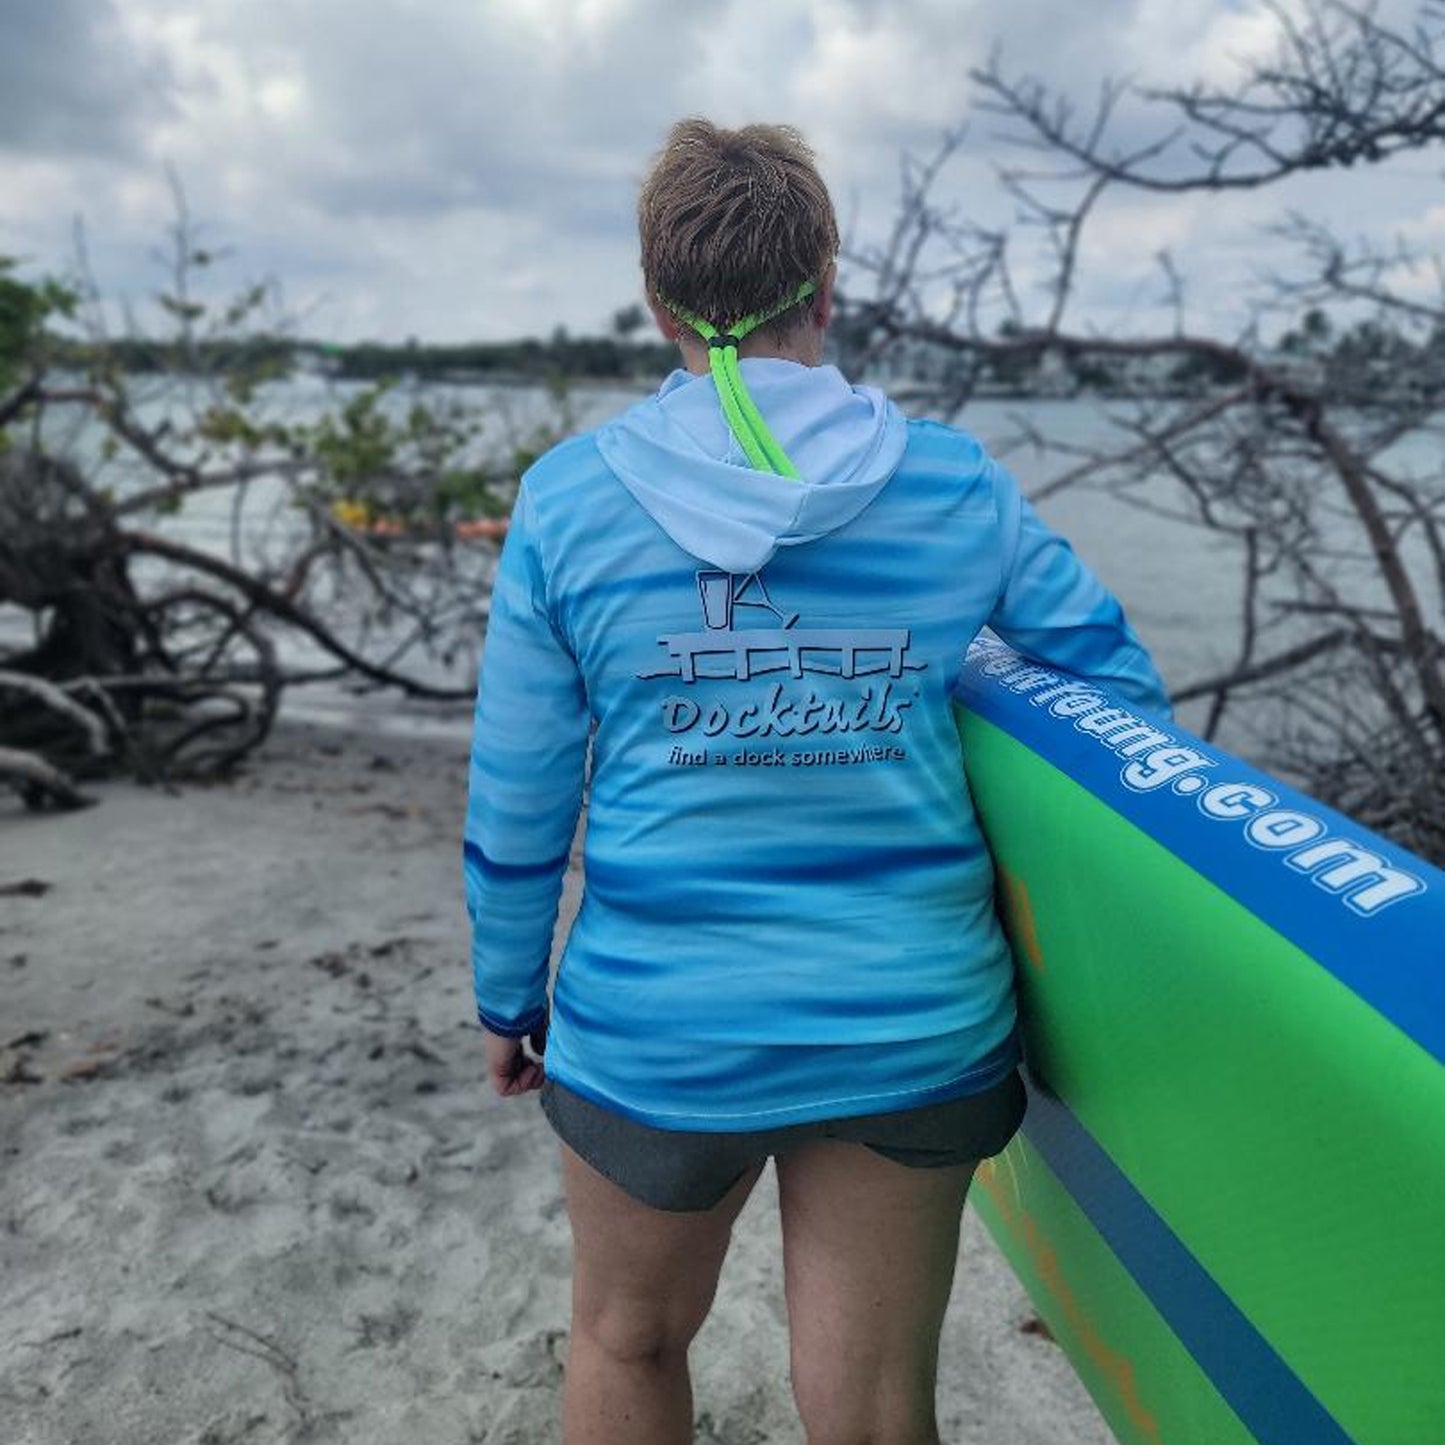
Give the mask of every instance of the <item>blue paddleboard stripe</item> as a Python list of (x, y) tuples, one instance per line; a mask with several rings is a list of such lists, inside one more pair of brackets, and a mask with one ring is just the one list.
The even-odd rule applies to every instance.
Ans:
[(1351, 1445), (1351, 1438), (1254, 1326), (1068, 1108), (1031, 1084), (1023, 1133), (1246, 1428), (1263, 1445)]
[(981, 641), (969, 649), (957, 701), (1059, 769), (1274, 929), (1437, 1059), (1445, 1061), (1445, 873), (1382, 837), (1172, 724), (1148, 718), (1106, 689), (1030, 663), (998, 643)]

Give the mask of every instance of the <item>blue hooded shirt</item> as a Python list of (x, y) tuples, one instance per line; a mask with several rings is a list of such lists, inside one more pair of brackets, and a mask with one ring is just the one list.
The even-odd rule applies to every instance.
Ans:
[(968, 644), (985, 626), (1036, 660), (1112, 686), (1141, 708), (1168, 716), (1163, 686), (1117, 603), (1031, 508), (1008, 473), (963, 431), (907, 419), (877, 390), (850, 386), (835, 368), (745, 358), (743, 380), (803, 480), (752, 470), (726, 425), (711, 377), (675, 372), (657, 393), (598, 430), (555, 447), (524, 476), (496, 578), (476, 711), (464, 861), (478, 1015), (491, 1031), (521, 1037), (548, 1017), (548, 958), (591, 747), (584, 897), (553, 984), (546, 1072), (609, 1109), (661, 1128), (736, 1131), (914, 1107), (986, 1088), (1017, 1062), (1011, 957), (993, 910), (993, 873), (964, 779), (950, 702)]

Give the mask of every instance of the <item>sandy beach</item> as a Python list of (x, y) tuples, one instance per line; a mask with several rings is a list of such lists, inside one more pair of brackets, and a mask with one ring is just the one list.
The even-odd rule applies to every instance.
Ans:
[[(457, 846), (465, 782), (465, 746), (285, 727), (231, 785), (169, 793), (118, 783), (95, 789), (102, 805), (77, 815), (25, 816), (13, 795), (0, 793), (0, 1106), (3, 1110), (3, 1309), (0, 1313), (0, 1437), (14, 1445), (267, 1445), (271, 1441), (523, 1445), (558, 1439), (558, 1387), (567, 1359), (569, 1237), (554, 1143), (534, 1099), (499, 1101), (485, 1088), (470, 993)], [(1009, 1445), (1103, 1445), (1111, 1438), (1058, 1348), (1033, 1328), (1030, 1305), (971, 1211), (943, 1348), (939, 1412), (945, 1441)], [(698, 1440), (802, 1442), (790, 1400), (775, 1186), (769, 1171), (740, 1219), (714, 1311), (693, 1351)], [(575, 859), (565, 906), (574, 908), (581, 877)]]

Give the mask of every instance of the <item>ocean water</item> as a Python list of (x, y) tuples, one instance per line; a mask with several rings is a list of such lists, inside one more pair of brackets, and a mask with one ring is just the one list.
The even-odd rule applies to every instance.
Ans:
[[(1241, 551), (1232, 539), (1139, 507), (1082, 483), (1043, 499), (1038, 508), (1120, 600), (1172, 689), (1226, 669), (1237, 651), (1242, 582)], [(400, 386), (387, 402), (398, 416), (414, 403), (473, 410), (485, 420), (481, 444), (510, 448), (560, 419), (576, 431), (594, 426), (644, 394), (644, 388), (586, 385), (572, 389), (561, 417), (556, 400), (540, 387), (478, 385), (462, 387), (420, 383)], [(974, 402), (956, 421), (1004, 459), (1028, 493), (1036, 492), (1075, 463), (1068, 457), (1016, 443), (1022, 429), (1033, 428), (1075, 448), (1116, 437), (1106, 404), (1084, 399)], [(221, 491), (191, 497), (180, 512), (149, 524), (194, 546), (247, 562), (283, 556), (294, 540), (297, 521), (280, 484), (264, 478), (250, 483), (244, 493)], [(288, 692), (287, 714), (342, 727), (465, 735), (470, 711), (462, 704), (426, 703), (328, 681)], [(50, 415), (46, 440), (122, 495), (156, 479), (122, 457), (105, 459), (98, 429), (79, 415), (56, 411)], [(270, 420), (308, 421), (341, 404), (360, 388), (307, 375), (270, 386), (260, 393), (258, 411)], [(157, 386), (138, 408), (150, 423), (168, 415), (179, 431), (208, 397)], [(449, 670), (427, 667), (428, 680), (468, 687), (475, 670), (469, 656)], [(1242, 714), (1220, 740), (1249, 752), (1257, 731)], [(320, 664), (322, 657), (295, 641), (287, 643), (287, 661), (300, 668)], [(1383, 602), (1366, 565), (1342, 559), (1335, 568), (1357, 568), (1359, 585)], [(1438, 465), (1425, 440), (1415, 439), (1418, 466)], [(1181, 709), (1184, 725), (1201, 725), (1203, 704)], [(1430, 583), (1426, 599), (1437, 615), (1445, 604)], [(1432, 576), (1423, 554), (1414, 560), (1421, 579)], [(1336, 519), (1342, 547), (1349, 541), (1345, 521)]]

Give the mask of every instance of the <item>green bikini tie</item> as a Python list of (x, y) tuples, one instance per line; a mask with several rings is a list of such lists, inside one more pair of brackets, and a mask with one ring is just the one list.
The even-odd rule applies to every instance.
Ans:
[(709, 351), (709, 364), (727, 422), (754, 469), (801, 480), (801, 476), (765, 421), (746, 389), (739, 369), (738, 346), (750, 333), (814, 293), (817, 285), (809, 280), (803, 283), (781, 303), (769, 310), (742, 318), (724, 333), (702, 318), (670, 302), (662, 301), (674, 315), (691, 327), (706, 341)]

